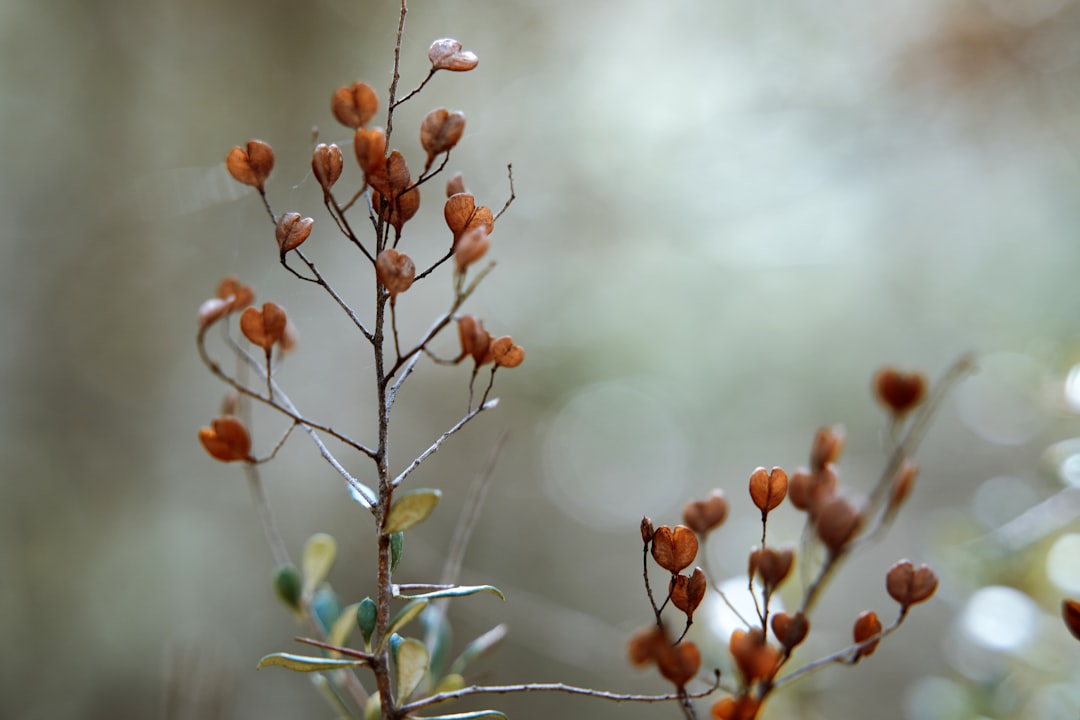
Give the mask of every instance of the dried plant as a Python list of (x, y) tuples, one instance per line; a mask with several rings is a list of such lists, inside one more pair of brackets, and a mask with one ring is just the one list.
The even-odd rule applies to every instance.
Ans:
[[(283, 355), (298, 348), (294, 317), (274, 301), (255, 305), (255, 292), (235, 277), (225, 278), (198, 310), (197, 350), (209, 371), (230, 388), (220, 415), (199, 431), (199, 440), (213, 459), (242, 464), (276, 566), (274, 589), (305, 631), (298, 641), (319, 651), (312, 654), (277, 652), (257, 663), (312, 674), (336, 714), (352, 718), (401, 720), (468, 696), (531, 692), (558, 692), (620, 702), (675, 703), (686, 718), (698, 717), (694, 701), (725, 689), (725, 697), (711, 705), (713, 718), (748, 720), (756, 716), (771, 693), (791, 680), (832, 663), (859, 663), (904, 622), (910, 607), (931, 597), (938, 582), (931, 569), (902, 560), (885, 573), (887, 590), (900, 607), (896, 619), (885, 628), (874, 611), (863, 612), (854, 622), (852, 646), (781, 676), (794, 650), (810, 633), (809, 616), (824, 587), (850, 553), (886, 530), (910, 493), (918, 469), (911, 458), (941, 397), (971, 363), (961, 359), (931, 393), (922, 375), (885, 370), (874, 379), (875, 392), (890, 414), (894, 447), (882, 475), (865, 500), (857, 502), (839, 493), (837, 464), (845, 439), (838, 427), (820, 429), (812, 444), (809, 467), (789, 474), (779, 468), (753, 470), (749, 480), (749, 495), (761, 519), (761, 541), (749, 554), (748, 581), (758, 612), (731, 636), (730, 651), (739, 675), (725, 686), (718, 671), (701, 678), (701, 652), (685, 635), (711, 585), (702, 567), (689, 571), (706, 539), (729, 515), (728, 501), (720, 490), (685, 505), (682, 525), (656, 527), (646, 518), (641, 524), (645, 584), (654, 622), (630, 640), (629, 657), (635, 665), (655, 664), (675, 692), (658, 695), (615, 693), (560, 683), (476, 685), (465, 680), (471, 662), (497, 645), (507, 632), (501, 624), (471, 641), (453, 662), (447, 660), (448, 601), (480, 594), (504, 596), (494, 585), (463, 586), (456, 580), (492, 466), (479, 475), (448, 551), (443, 577), (429, 584), (399, 584), (393, 575), (403, 555), (405, 533), (430, 517), (441, 499), (441, 489), (408, 487), (413, 472), (479, 414), (497, 407), (491, 393), (497, 371), (522, 365), (526, 351), (509, 336), (493, 337), (480, 319), (461, 311), (494, 264), (478, 266), (491, 245), (497, 221), (516, 198), (509, 165), (509, 194), (497, 214), (477, 202), (458, 173), (446, 182), (442, 212), (448, 231), (440, 247), (406, 238), (406, 227), (421, 209), (421, 190), (446, 170), (466, 126), (465, 114), (439, 107), (426, 115), (418, 130), (425, 165), (417, 176), (392, 142), (396, 109), (419, 94), (439, 71), (468, 72), (480, 60), (454, 39), (436, 39), (429, 47), (430, 72), (412, 90), (399, 97), (399, 66), (407, 8), (401, 0), (391, 81), (385, 103), (385, 127), (370, 126), (380, 107), (379, 93), (362, 81), (334, 90), (330, 106), (335, 119), (354, 132), (353, 151), (364, 180), (359, 188), (341, 192), (345, 155), (336, 144), (318, 144), (312, 151), (311, 170), (334, 230), (367, 260), (373, 294), (369, 315), (351, 308), (303, 247), (315, 230), (315, 219), (294, 211), (274, 213), (267, 190), (276, 159), (269, 144), (255, 139), (228, 152), (225, 165), (234, 179), (257, 190), (272, 226), (280, 265), (297, 279), (320, 287), (368, 344), (375, 390), (375, 438), (362, 442), (302, 412), (274, 377)], [(298, 567), (278, 533), (262, 485), (260, 470), (299, 428), (372, 518), (372, 553), (378, 570), (369, 595), (343, 607), (327, 578), (338, 552), (333, 537), (319, 532), (307, 541)], [(471, 359), (465, 413), (406, 466), (393, 467), (388, 452), (394, 407), (400, 391), (423, 359), (454, 366)], [(797, 612), (774, 612), (770, 600), (795, 567), (795, 549), (767, 544), (768, 517), (786, 500), (807, 516), (799, 562), (807, 579)], [(398, 304), (415, 284), (448, 273), (452, 280), (448, 308), (416, 339), (403, 338), (395, 322)], [(255, 451), (251, 404), (266, 406), (282, 420), (279, 436), (268, 451)], [(326, 441), (371, 461), (376, 481), (371, 487), (350, 473)], [(431, 349), (435, 340), (455, 325), (461, 352), (443, 359)], [(212, 328), (221, 330), (220, 344), (237, 363), (231, 371), (211, 354), (207, 338)], [(666, 573), (666, 591), (660, 601), (650, 582), (649, 557)], [(505, 718), (495, 709), (435, 715), (426, 718)], [(683, 617), (681, 633), (672, 633), (664, 618), (671, 606)], [(1066, 618), (1075, 633), (1080, 612), (1066, 604)]]

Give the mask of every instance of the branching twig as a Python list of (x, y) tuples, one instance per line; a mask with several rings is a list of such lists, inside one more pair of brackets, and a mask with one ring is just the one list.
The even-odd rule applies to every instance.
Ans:
[(427, 449), (413, 460), (411, 464), (390, 482), (391, 487), (396, 488), (431, 455), (438, 451), (444, 442), (461, 429), (471, 420), (485, 410), (491, 409), (497, 404), (497, 400), (493, 399), (482, 404), (462, 417), (456, 424), (446, 431)]

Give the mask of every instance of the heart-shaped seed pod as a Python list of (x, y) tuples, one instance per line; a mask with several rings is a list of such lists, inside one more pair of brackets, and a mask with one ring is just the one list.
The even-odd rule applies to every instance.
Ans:
[(240, 319), (240, 328), (245, 337), (254, 344), (259, 346), (269, 353), (273, 345), (281, 339), (285, 331), (288, 318), (284, 310), (278, 305), (269, 302), (264, 303), (261, 310), (251, 307), (245, 310)]
[(460, 112), (450, 112), (445, 108), (439, 108), (428, 113), (421, 124), (420, 133), (421, 145), (427, 153), (425, 171), (431, 167), (435, 157), (452, 149), (461, 139), (465, 126), (465, 115)]
[(759, 702), (749, 695), (743, 695), (738, 697), (725, 697), (714, 704), (711, 710), (711, 717), (715, 720), (755, 720), (758, 716), (760, 708)]
[(238, 146), (232, 148), (226, 156), (226, 167), (231, 176), (239, 182), (257, 188), (261, 193), (264, 189), (264, 184), (274, 167), (274, 154), (271, 148), (267, 143), (257, 140), (250, 140), (244, 149)]
[(311, 165), (313, 174), (324, 191), (324, 198), (328, 198), (331, 189), (341, 176), (343, 171), (343, 155), (339, 147), (335, 144), (328, 145), (324, 143), (319, 143), (313, 152)]
[(496, 366), (510, 368), (516, 367), (523, 362), (525, 355), (524, 349), (520, 346), (514, 344), (512, 338), (508, 336), (503, 336), (494, 340), (491, 345), (491, 352), (492, 358)]
[(314, 219), (307, 217), (301, 217), (300, 213), (290, 212), (282, 215), (276, 224), (275, 235), (279, 250), (280, 257), (284, 258), (287, 253), (302, 244), (311, 235)]
[(245, 426), (238, 418), (230, 416), (222, 416), (211, 421), (211, 426), (199, 429), (199, 439), (206, 451), (213, 457), (224, 462), (243, 460), (250, 460), (250, 451), (251, 443), (249, 434)]
[(659, 671), (665, 678), (681, 689), (696, 676), (701, 664), (701, 657), (700, 652), (695, 644), (689, 641), (684, 641), (675, 646), (670, 646), (658, 653), (656, 659)]
[(890, 411), (896, 417), (902, 416), (918, 405), (922, 400), (925, 394), (927, 383), (925, 378), (921, 373), (915, 372), (906, 373), (891, 367), (887, 367), (878, 371), (874, 376), (873, 387), (876, 396)]
[(478, 65), (478, 58), (474, 53), (462, 50), (462, 45), (459, 41), (449, 38), (442, 38), (434, 41), (429, 48), (428, 56), (434, 71), (443, 69), (457, 72), (470, 71)]
[(683, 509), (683, 522), (700, 535), (704, 535), (719, 526), (726, 518), (728, 511), (728, 505), (725, 495), (722, 490), (716, 489), (711, 492), (708, 497), (703, 500), (694, 500), (687, 503)]
[(364, 126), (376, 113), (378, 106), (378, 98), (374, 89), (368, 84), (361, 82), (357, 82), (350, 86), (339, 87), (335, 92), (332, 99), (331, 108), (336, 119), (345, 126), (354, 129)]
[(837, 462), (843, 450), (846, 434), (844, 427), (840, 425), (821, 427), (815, 435), (810, 454), (810, 464), (812, 472), (817, 473), (828, 464)]
[(652, 540), (651, 552), (654, 559), (659, 565), (673, 574), (678, 574), (692, 563), (698, 551), (698, 541), (694, 532), (686, 526), (678, 525), (673, 529), (665, 525), (657, 528)]
[(230, 300), (230, 312), (244, 308), (250, 305), (254, 302), (255, 296), (251, 287), (240, 282), (236, 276), (228, 276), (219, 283), (217, 290), (217, 297), (224, 299)]
[(669, 590), (672, 604), (686, 614), (688, 621), (692, 621), (694, 612), (703, 600), (708, 586), (707, 579), (701, 568), (695, 568), (694, 572), (688, 577), (680, 574), (672, 577)]
[(474, 365), (478, 367), (492, 361), (491, 348), (492, 338), (483, 325), (482, 321), (471, 315), (464, 315), (458, 318), (458, 329), (462, 350), (460, 358), (471, 356), (474, 360)]
[(749, 561), (749, 574), (752, 578), (755, 573), (760, 577), (767, 591), (772, 592), (787, 576), (792, 568), (794, 557), (794, 552), (792, 548), (777, 549), (769, 547), (752, 549)]
[(933, 571), (925, 564), (916, 569), (911, 561), (905, 559), (897, 562), (889, 570), (886, 577), (886, 588), (889, 595), (905, 609), (910, 606), (924, 601), (930, 598), (936, 590), (938, 583), (938, 579)]
[(759, 467), (750, 475), (749, 488), (751, 498), (763, 515), (776, 508), (783, 500), (787, 493), (788, 479), (786, 474), (780, 467), (775, 467), (770, 471), (766, 471), (764, 467)]
[(380, 253), (376, 259), (375, 267), (378, 280), (386, 287), (392, 302), (396, 299), (397, 295), (408, 290), (415, 278), (415, 264), (408, 256), (391, 248), (387, 248)]
[(661, 627), (654, 625), (632, 635), (628, 645), (628, 657), (631, 664), (637, 667), (641, 667), (655, 661), (658, 655), (669, 646), (669, 642)]
[[(853, 627), (853, 637), (856, 644), (865, 642), (882, 631), (882, 625), (877, 615), (872, 611), (866, 610), (857, 617)], [(853, 659), (854, 663), (863, 657), (872, 655), (879, 643), (880, 639), (865, 644), (857, 650)]]
[(777, 639), (788, 652), (803, 642), (808, 633), (809, 623), (804, 613), (800, 611), (793, 615), (782, 612), (775, 613), (771, 621), (771, 627)]
[(844, 497), (834, 497), (822, 506), (816, 525), (818, 536), (833, 555), (839, 554), (844, 548), (855, 536), (862, 523), (861, 516)]

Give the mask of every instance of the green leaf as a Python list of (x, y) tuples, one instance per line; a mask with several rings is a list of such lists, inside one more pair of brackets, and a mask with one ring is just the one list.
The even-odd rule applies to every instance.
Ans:
[(342, 647), (346, 645), (353, 629), (357, 626), (355, 620), (357, 611), (359, 607), (359, 603), (355, 603), (344, 608), (332, 626), (326, 642), (330, 644)]
[(391, 573), (395, 571), (397, 566), (401, 559), (403, 554), (404, 533), (399, 531), (394, 533), (390, 537), (391, 561)]
[(325, 533), (318, 533), (309, 538), (304, 549), (302, 564), (304, 580), (303, 589), (304, 594), (310, 596), (329, 573), (336, 555), (336, 542), (333, 537)]
[(433, 695), (447, 692), (454, 692), (465, 687), (465, 680), (462, 675), (455, 673), (451, 673), (442, 678), (435, 687)]
[(335, 592), (329, 585), (322, 585), (311, 600), (311, 609), (323, 633), (329, 634), (341, 614), (341, 607)]
[(429, 671), (432, 681), (442, 675), (445, 669), (452, 638), (451, 624), (446, 618), (444, 610), (438, 605), (429, 605), (421, 615), (420, 620), (424, 629), (424, 641), (430, 652)]
[(429, 657), (427, 649), (421, 641), (406, 637), (397, 649), (395, 654), (397, 678), (397, 700), (399, 704), (405, 702), (421, 683), (427, 673)]
[(484, 718), (495, 718), (503, 720), (508, 720), (508, 716), (501, 712), (492, 710), (482, 710), (448, 715), (432, 716), (427, 716), (422, 720), (478, 720)]
[(426, 600), (416, 600), (407, 604), (391, 621), (386, 634), (380, 641), (375, 653), (376, 655), (380, 651), (390, 636), (398, 631), (408, 623), (414, 619), (427, 607), (428, 603)]
[(263, 657), (257, 665), (257, 669), (269, 666), (278, 666), (299, 672), (310, 672), (331, 670), (367, 664), (366, 661), (355, 659), (338, 659), (319, 657), (304, 656), (286, 653), (275, 653)]
[(375, 691), (368, 699), (365, 705), (364, 714), (364, 720), (380, 720), (381, 716), (381, 699), (379, 693)]
[(480, 586), (460, 586), (432, 591), (430, 592), (413, 595), (399, 595), (400, 598), (409, 600), (426, 599), (426, 600), (449, 597), (460, 597), (472, 595), (483, 592), (492, 594), (505, 601), (505, 595), (496, 587), (489, 585), (482, 585)]
[(383, 532), (388, 535), (406, 530), (420, 523), (430, 515), (441, 498), (441, 491), (436, 489), (418, 489), (401, 495), (394, 503), (389, 512)]
[(495, 648), (505, 637), (507, 633), (507, 625), (500, 624), (471, 641), (452, 664), (450, 669), (450, 673), (462, 674), (466, 667), (479, 657)]
[(273, 583), (275, 591), (280, 600), (291, 610), (295, 613), (301, 612), (301, 582), (299, 572), (295, 566), (289, 564), (280, 566), (275, 571)]
[(365, 647), (369, 647), (372, 636), (376, 627), (377, 615), (377, 604), (369, 597), (365, 597), (358, 605), (356, 612), (356, 620), (365, 642)]

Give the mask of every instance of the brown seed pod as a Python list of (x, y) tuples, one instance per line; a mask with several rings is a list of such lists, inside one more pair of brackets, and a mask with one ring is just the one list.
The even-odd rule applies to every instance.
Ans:
[(792, 548), (777, 549), (769, 547), (753, 549), (750, 555), (749, 564), (749, 574), (752, 578), (756, 574), (760, 577), (766, 590), (770, 592), (776, 588), (789, 574), (793, 564), (794, 552)]
[(490, 246), (487, 229), (481, 225), (464, 233), (455, 244), (454, 253), (456, 272), (463, 273), (466, 269), (485, 255)]
[(462, 172), (457, 172), (447, 181), (446, 188), (446, 194), (447, 198), (459, 193), (465, 193), (466, 189)]
[(817, 473), (828, 464), (837, 462), (843, 450), (846, 436), (846, 431), (842, 425), (834, 425), (820, 428), (816, 434), (811, 449), (810, 460), (811, 472)]
[(478, 58), (474, 53), (462, 50), (462, 45), (459, 41), (448, 38), (442, 38), (434, 41), (429, 48), (428, 56), (434, 70), (448, 70), (457, 72), (470, 71), (478, 65)]
[(359, 165), (365, 175), (366, 182), (375, 187), (372, 177), (379, 178), (381, 174), (385, 174), (386, 158), (386, 137), (385, 132), (382, 128), (362, 129), (357, 130), (354, 136), (354, 151)]
[[(862, 643), (882, 632), (882, 625), (877, 615), (872, 611), (866, 610), (857, 617), (853, 627), (853, 635), (855, 644)], [(858, 648), (852, 662), (857, 662), (860, 658), (872, 655), (881, 640), (879, 639)]]
[(808, 633), (809, 623), (804, 613), (800, 611), (792, 615), (782, 612), (775, 613), (771, 621), (771, 627), (776, 638), (789, 653), (793, 648), (802, 643)]
[(698, 541), (694, 532), (686, 526), (678, 525), (673, 529), (665, 525), (657, 528), (652, 540), (651, 552), (654, 559), (659, 565), (673, 574), (677, 574), (690, 565), (696, 556), (698, 549)]
[(728, 513), (728, 505), (725, 495), (722, 490), (717, 489), (712, 491), (705, 500), (692, 500), (685, 505), (683, 511), (683, 523), (700, 535), (704, 535), (722, 524)]
[(652, 540), (655, 530), (653, 523), (647, 516), (644, 516), (640, 524), (640, 530), (643, 543), (647, 544)]
[(232, 177), (239, 182), (257, 188), (261, 193), (264, 189), (264, 184), (274, 167), (274, 153), (268, 144), (259, 140), (250, 140), (244, 149), (238, 146), (232, 148), (226, 156), (226, 167)]
[(462, 349), (461, 359), (470, 355), (474, 360), (475, 366), (478, 367), (492, 361), (491, 347), (492, 338), (483, 325), (482, 321), (471, 315), (464, 315), (458, 318), (458, 325), (459, 337)]
[(754, 503), (762, 513), (766, 514), (777, 507), (783, 500), (787, 493), (788, 481), (786, 473), (780, 467), (775, 467), (770, 471), (766, 471), (764, 467), (759, 467), (751, 474), (749, 482), (749, 489), (751, 497)]
[(1062, 603), (1062, 614), (1065, 625), (1074, 637), (1080, 640), (1080, 601), (1073, 599), (1065, 599)]
[(628, 644), (628, 658), (632, 665), (641, 667), (655, 661), (658, 655), (670, 645), (662, 629), (656, 624), (634, 634)]
[(413, 261), (405, 254), (397, 251), (392, 248), (386, 248), (376, 258), (375, 267), (378, 280), (386, 287), (392, 302), (396, 299), (397, 295), (409, 289), (414, 281), (416, 269)]
[(925, 376), (917, 372), (906, 373), (891, 367), (886, 367), (878, 371), (874, 376), (873, 387), (876, 396), (890, 411), (896, 417), (902, 416), (918, 405), (922, 400), (925, 394), (927, 383)]
[(670, 592), (671, 602), (680, 610), (686, 614), (688, 621), (692, 621), (693, 614), (704, 598), (708, 585), (704, 572), (698, 566), (689, 577), (681, 574), (673, 576), (670, 585)]
[(421, 124), (420, 133), (421, 145), (427, 153), (425, 171), (431, 167), (435, 157), (452, 149), (461, 139), (465, 126), (465, 115), (460, 112), (450, 112), (445, 108), (439, 108), (428, 113)]
[(221, 416), (211, 421), (211, 426), (199, 429), (199, 439), (206, 451), (213, 457), (224, 462), (243, 460), (250, 460), (250, 452), (251, 442), (249, 434), (245, 426), (238, 418), (231, 416)]
[(250, 286), (241, 283), (236, 276), (228, 276), (219, 283), (217, 290), (217, 297), (224, 299), (230, 300), (230, 312), (244, 308), (250, 305), (254, 302), (255, 296), (253, 291)]
[(925, 564), (916, 569), (911, 561), (905, 559), (897, 562), (889, 570), (886, 577), (886, 588), (889, 595), (905, 609), (911, 605), (922, 602), (930, 598), (936, 590), (938, 583), (938, 579), (933, 571)]
[(361, 82), (357, 82), (350, 86), (339, 87), (335, 92), (332, 99), (331, 109), (336, 119), (345, 126), (354, 129), (362, 127), (375, 115), (378, 107), (378, 97), (374, 89), (368, 84)]
[(301, 217), (300, 213), (290, 212), (282, 215), (276, 224), (275, 233), (280, 255), (283, 258), (290, 251), (302, 244), (311, 235), (314, 219), (307, 217)]
[(248, 307), (240, 317), (240, 328), (245, 337), (254, 344), (263, 348), (266, 352), (270, 352), (273, 345), (281, 339), (285, 331), (287, 316), (284, 310), (275, 303), (264, 303), (261, 310), (254, 307)]
[(844, 548), (855, 536), (862, 523), (861, 516), (844, 497), (834, 497), (822, 506), (816, 525), (818, 536), (829, 550), (835, 555), (841, 552)]
[(492, 358), (496, 366), (510, 368), (516, 367), (523, 362), (525, 355), (524, 349), (520, 346), (514, 344), (511, 336), (502, 336), (491, 342), (491, 352)]
[(200, 306), (197, 313), (198, 328), (203, 331), (229, 312), (231, 307), (231, 301), (216, 297), (205, 300)]
[(658, 652), (656, 659), (659, 671), (665, 678), (680, 688), (695, 677), (700, 667), (701, 661), (700, 651), (692, 641), (684, 641), (675, 646), (665, 645), (665, 649)]
[(901, 506), (909, 495), (912, 489), (919, 470), (917, 462), (906, 458), (892, 480), (887, 508), (888, 512), (895, 513)]
[(324, 191), (324, 197), (328, 198), (332, 187), (342, 175), (343, 169), (343, 155), (339, 147), (335, 144), (328, 145), (324, 143), (319, 143), (313, 152), (311, 167), (314, 176)]
[(743, 695), (736, 697), (724, 697), (711, 707), (711, 717), (715, 720), (755, 720), (760, 710), (760, 703), (749, 695)]
[(770, 679), (778, 668), (781, 655), (775, 647), (767, 643), (761, 628), (756, 627), (746, 631), (741, 629), (733, 631), (729, 644), (729, 650), (746, 684), (750, 685), (759, 680)]

